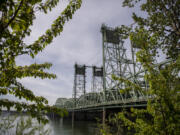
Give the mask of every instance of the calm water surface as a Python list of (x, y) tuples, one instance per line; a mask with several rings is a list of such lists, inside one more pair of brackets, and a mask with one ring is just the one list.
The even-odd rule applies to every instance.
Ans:
[(96, 125), (96, 123), (87, 121), (75, 121), (74, 124), (74, 128), (72, 128), (72, 125), (71, 120), (66, 120), (60, 119), (58, 120), (50, 120), (50, 124), (49, 122), (52, 131), (52, 135), (95, 135)]
[[(46, 130), (48, 130), (47, 129), (51, 131), (50, 134), (51, 135), (95, 135), (96, 125), (97, 125), (96, 122), (84, 121), (75, 121), (74, 124), (74, 128), (72, 128), (72, 122), (69, 118), (69, 120), (61, 118), (62, 119), (50, 119), (49, 123), (46, 125), (45, 125), (43, 129)], [(9, 119), (13, 119), (13, 117), (16, 117), (16, 119), (11, 122), (13, 125), (17, 125), (18, 121), (23, 117), (25, 119), (26, 119), (30, 116), (22, 116), (18, 115), (14, 116), (15, 115), (4, 114), (6, 115), (0, 115), (0, 124), (4, 124), (6, 125), (4, 121), (3, 123), (3, 119), (7, 118)], [(2, 133), (2, 129), (0, 126), (0, 135), (16, 135), (16, 126), (14, 126), (14, 128), (9, 129), (6, 133)], [(32, 125), (36, 125), (38, 126), (39, 124), (36, 119), (32, 119), (32, 120), (34, 124)], [(37, 131), (35, 135), (39, 135), (39, 133)]]

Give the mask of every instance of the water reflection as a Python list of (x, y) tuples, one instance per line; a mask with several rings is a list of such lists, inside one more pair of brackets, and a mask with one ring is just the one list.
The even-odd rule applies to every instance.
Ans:
[(95, 131), (96, 123), (87, 121), (75, 121), (74, 126), (74, 128), (72, 128), (72, 124), (71, 120), (68, 120), (60, 119), (58, 120), (50, 120), (50, 123), (49, 123), (52, 129), (52, 134), (57, 135), (94, 135), (95, 133)]
[[(95, 135), (96, 126), (96, 122), (84, 121), (75, 121), (74, 124), (74, 128), (72, 128), (72, 121), (69, 119), (58, 118), (54, 119), (49, 119), (49, 123), (43, 126), (42, 130), (44, 131), (48, 130), (52, 131), (50, 133), (50, 135)], [(25, 121), (31, 116), (25, 115), (17, 115), (11, 114), (5, 113), (7, 114), (1, 114), (0, 117), (0, 135), (15, 135), (16, 133), (16, 129), (17, 123), (19, 123), (21, 118), (23, 118), (23, 121)], [(39, 127), (43, 124), (39, 124), (37, 120), (32, 118), (32, 124), (30, 129), (34, 129), (32, 128), (34, 127)], [(9, 122), (13, 125), (12, 128), (6, 129), (6, 127), (4, 132), (3, 134), (2, 132), (3, 127), (2, 125), (6, 123)], [(39, 131), (40, 133), (39, 129), (36, 133), (35, 131), (35, 135), (39, 135)], [(29, 129), (24, 129), (24, 131), (29, 130)], [(7, 126), (3, 126), (5, 127)]]

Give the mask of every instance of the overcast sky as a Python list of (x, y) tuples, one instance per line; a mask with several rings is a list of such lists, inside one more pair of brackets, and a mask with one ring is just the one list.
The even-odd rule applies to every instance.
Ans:
[[(73, 15), (73, 19), (68, 22), (65, 26), (63, 31), (60, 36), (53, 40), (53, 43), (46, 47), (43, 52), (38, 54), (34, 60), (26, 56), (22, 56), (17, 59), (18, 65), (28, 65), (34, 62), (38, 63), (51, 62), (53, 65), (49, 72), (56, 74), (58, 78), (54, 80), (45, 79), (45, 80), (30, 78), (25, 78), (20, 81), (28, 88), (32, 90), (35, 94), (39, 96), (43, 96), (49, 100), (49, 104), (54, 104), (57, 98), (61, 97), (65, 97), (69, 98), (72, 97), (73, 84), (74, 76), (74, 65), (76, 61), (79, 64), (95, 65), (100, 66), (102, 65), (102, 38), (100, 30), (102, 23), (104, 23), (111, 27), (115, 27), (123, 24), (128, 25), (132, 23), (132, 18), (131, 20), (132, 13), (132, 9), (122, 7), (122, 0), (83, 0), (82, 7)], [(26, 43), (31, 43), (37, 39), (40, 35), (44, 33), (47, 28), (49, 28), (54, 19), (59, 16), (60, 12), (66, 7), (68, 1), (61, 0), (57, 7), (50, 12), (46, 15), (37, 12), (37, 17), (32, 28), (32, 32), (31, 36), (26, 39)]]

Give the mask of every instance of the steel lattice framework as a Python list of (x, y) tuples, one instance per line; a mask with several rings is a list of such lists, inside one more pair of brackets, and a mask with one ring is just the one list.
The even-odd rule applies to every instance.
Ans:
[(86, 92), (86, 79), (85, 81), (86, 75), (86, 66), (84, 65), (79, 65), (75, 64), (74, 68), (75, 68), (74, 83), (73, 93), (74, 105), (75, 107), (79, 105), (77, 103), (79, 102), (76, 100), (79, 100), (83, 94), (84, 96)]
[(92, 68), (92, 86), (91, 91), (94, 92), (102, 92), (103, 90), (103, 67), (99, 67), (101, 68), (94, 66)]
[(118, 77), (123, 77), (130, 76), (131, 70), (128, 64), (128, 62), (131, 63), (131, 61), (127, 59), (125, 51), (127, 51), (126, 50), (123, 45), (123, 43), (120, 38), (118, 34), (115, 29), (109, 28), (104, 25), (102, 25), (101, 29), (103, 42), (102, 46), (103, 50), (103, 58), (104, 76), (104, 84), (105, 100), (106, 102), (110, 101), (114, 101), (119, 99), (119, 98), (123, 100), (123, 96), (120, 94), (119, 94), (118, 90), (126, 86), (122, 83), (121, 84), (111, 78), (112, 74)]
[[(103, 67), (80, 65), (75, 64), (74, 84), (73, 93), (73, 98), (67, 101), (63, 99), (61, 105), (65, 105), (62, 107), (69, 109), (90, 109), (95, 108), (102, 107), (106, 106), (106, 108), (111, 106), (115, 107), (130, 106), (144, 105), (149, 97), (148, 95), (143, 95), (143, 93), (139, 91), (133, 89), (129, 92), (123, 93), (120, 92), (120, 89), (123, 89), (127, 87), (126, 84), (116, 81), (112, 79), (112, 75), (129, 80), (134, 83), (140, 85), (144, 90), (148, 90), (148, 83), (144, 80), (144, 76), (147, 71), (142, 68), (141, 64), (136, 61), (136, 55), (135, 55), (139, 48), (134, 44), (129, 45), (131, 54), (130, 56), (127, 56), (127, 49), (124, 42), (118, 34), (118, 30), (102, 25), (101, 30), (102, 35), (103, 63)], [(91, 67), (92, 71), (92, 86), (90, 92), (86, 93), (86, 69)], [(156, 66), (167, 63), (169, 61), (165, 61), (156, 65)]]

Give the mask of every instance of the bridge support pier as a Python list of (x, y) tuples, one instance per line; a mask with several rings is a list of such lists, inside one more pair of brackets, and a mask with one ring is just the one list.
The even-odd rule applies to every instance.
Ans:
[(105, 128), (105, 124), (106, 116), (106, 110), (103, 106), (102, 117), (103, 130)]
[(72, 129), (74, 129), (74, 110), (72, 113)]

